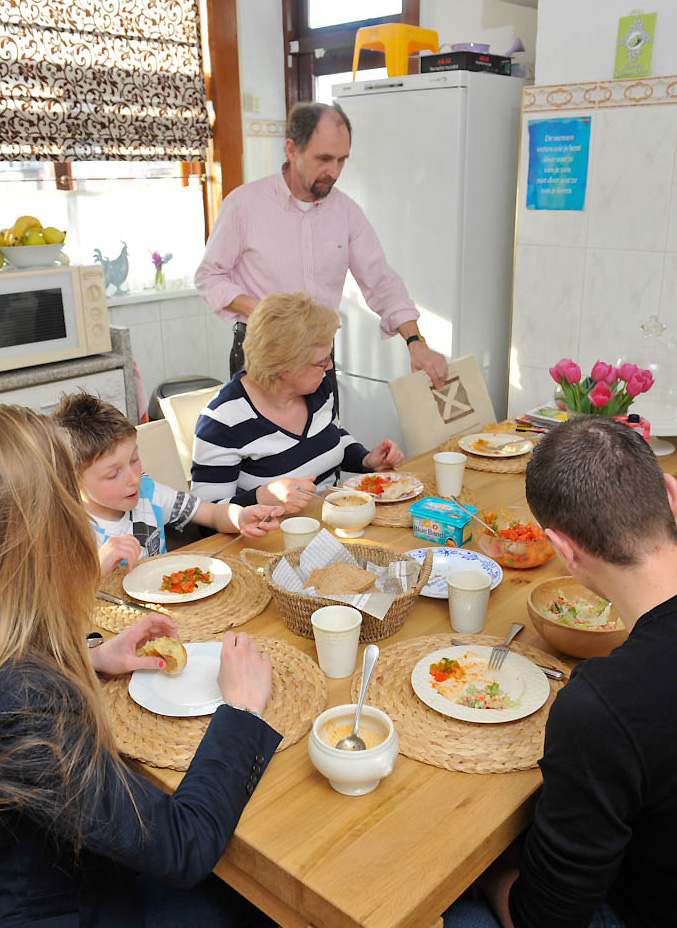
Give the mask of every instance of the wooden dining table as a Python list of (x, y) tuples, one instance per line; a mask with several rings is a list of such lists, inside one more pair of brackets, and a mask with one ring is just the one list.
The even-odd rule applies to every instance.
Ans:
[[(530, 823), (541, 783), (539, 768), (491, 775), (449, 771), (399, 755), (392, 773), (367, 795), (354, 798), (337, 793), (309, 761), (307, 736), (274, 756), (247, 806), (215, 873), (285, 928), (425, 928), (441, 926), (441, 914)], [(518, 640), (552, 653), (547, 643), (533, 629), (526, 608), (527, 590), (536, 582), (568, 573), (556, 556), (542, 566), (525, 570), (505, 569), (501, 584), (492, 592), (483, 633), (502, 637), (514, 621), (526, 625)], [(465, 482), (480, 509), (525, 505), (525, 476), (465, 469)], [(400, 631), (379, 643), (381, 649), (417, 636), (451, 632), (447, 601), (420, 596)], [(272, 600), (263, 612), (240, 627), (248, 633), (282, 639), (316, 659), (314, 642), (289, 632)], [(369, 526), (360, 541), (381, 544), (403, 551), (426, 546), (410, 529)], [(229, 556), (245, 546), (273, 552), (282, 549), (281, 531), (273, 531), (259, 542), (241, 538), (229, 551)], [(144, 775), (164, 789), (174, 790), (183, 775), (171, 770), (143, 766)], [(328, 681), (329, 706), (350, 702), (350, 678)], [(428, 453), (408, 460), (401, 470), (420, 475), (433, 474), (432, 454)], [(216, 549), (214, 536), (182, 549), (206, 554)], [(671, 473), (677, 468), (677, 453), (662, 459)], [(305, 513), (319, 516), (319, 502), (312, 501)], [(468, 547), (478, 550), (476, 532)]]

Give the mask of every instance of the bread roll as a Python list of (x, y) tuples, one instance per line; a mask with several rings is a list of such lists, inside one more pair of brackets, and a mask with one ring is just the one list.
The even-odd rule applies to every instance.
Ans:
[(164, 671), (169, 674), (175, 674), (181, 672), (187, 664), (187, 653), (183, 644), (175, 639), (167, 636), (152, 639), (148, 641), (137, 650), (137, 655), (158, 657), (164, 659), (165, 663)]

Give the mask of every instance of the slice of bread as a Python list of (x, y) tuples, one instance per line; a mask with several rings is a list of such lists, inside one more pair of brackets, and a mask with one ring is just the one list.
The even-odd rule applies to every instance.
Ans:
[(373, 573), (355, 565), (343, 562), (339, 562), (324, 568), (315, 568), (310, 574), (304, 584), (304, 588), (314, 587), (318, 594), (322, 596), (335, 595), (341, 595), (364, 592), (373, 585), (376, 577)]
[(169, 674), (176, 674), (183, 670), (187, 662), (187, 653), (183, 644), (175, 639), (167, 636), (149, 640), (137, 650), (137, 655), (159, 657), (165, 660), (165, 672)]

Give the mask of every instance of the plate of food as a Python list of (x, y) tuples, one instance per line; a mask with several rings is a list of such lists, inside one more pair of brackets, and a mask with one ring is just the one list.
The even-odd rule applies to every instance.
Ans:
[(227, 586), (232, 578), (232, 570), (224, 561), (205, 556), (186, 554), (144, 559), (123, 578), (123, 587), (125, 592), (135, 599), (160, 604), (175, 604), (202, 599), (215, 594)]
[(221, 642), (185, 643), (186, 665), (178, 672), (170, 673), (163, 671), (135, 671), (131, 676), (128, 690), (132, 699), (145, 709), (165, 716), (186, 717), (213, 714), (223, 701), (217, 682), (217, 674), (219, 669), (221, 648)]
[(462, 450), (472, 454), (490, 457), (512, 457), (524, 455), (533, 449), (533, 443), (514, 434), (485, 432), (461, 436), (458, 440), (458, 445)]
[(415, 498), (423, 492), (423, 483), (416, 477), (409, 474), (394, 472), (383, 472), (361, 475), (356, 475), (345, 480), (341, 486), (370, 494), (376, 502), (383, 503), (401, 502)]
[[(492, 581), (491, 586), (492, 591), (501, 582), (503, 575), (502, 569), (495, 561), (483, 554), (463, 548), (455, 548), (435, 547), (433, 557), (433, 564), (429, 581), (421, 591), (421, 595), (439, 599), (448, 599), (446, 577), (449, 567), (479, 567), (487, 572), (490, 576)], [(405, 552), (421, 564), (430, 548), (425, 547)]]
[(492, 647), (479, 645), (445, 647), (432, 652), (419, 660), (412, 671), (411, 682), (416, 695), (428, 706), (441, 714), (465, 721), (484, 723), (502, 723), (523, 718), (537, 711), (546, 701), (550, 693), (549, 682), (541, 670), (529, 660), (513, 652), (509, 653), (500, 670), (489, 670), (488, 663)]

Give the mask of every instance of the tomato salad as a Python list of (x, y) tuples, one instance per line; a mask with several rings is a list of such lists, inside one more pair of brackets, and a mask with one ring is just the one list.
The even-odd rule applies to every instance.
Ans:
[(212, 581), (212, 576), (210, 572), (203, 572), (200, 567), (196, 567), (174, 572), (169, 575), (163, 575), (162, 580), (161, 591), (164, 591), (177, 594), (186, 594), (193, 593), (199, 584), (209, 585)]
[(485, 529), (481, 531), (479, 538), (482, 551), (502, 566), (516, 568), (528, 568), (540, 566), (555, 553), (543, 529), (535, 522), (531, 520), (523, 521), (511, 515), (505, 510), (496, 511), (490, 510), (481, 514), (480, 518), (498, 534), (493, 535)]

